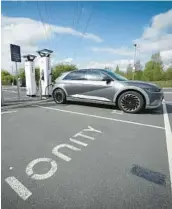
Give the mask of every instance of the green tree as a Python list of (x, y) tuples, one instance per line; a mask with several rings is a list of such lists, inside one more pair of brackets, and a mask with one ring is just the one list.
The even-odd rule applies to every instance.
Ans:
[(164, 78), (163, 76), (164, 80), (172, 80), (172, 66), (170, 66), (164, 73)]
[(63, 73), (69, 71), (77, 70), (77, 69), (76, 65), (70, 64), (59, 64), (57, 65), (56, 65), (52, 71), (52, 81), (54, 82), (56, 79), (57, 78)]
[(22, 85), (22, 86), (26, 86), (26, 80), (25, 73), (25, 69), (24, 68), (20, 68), (19, 71), (18, 78), (19, 76), (20, 82)]
[(164, 71), (163, 70), (163, 63), (161, 59), (160, 52), (153, 54), (151, 58), (151, 59), (154, 63), (153, 79), (153, 81), (157, 81), (162, 80)]
[(142, 80), (143, 78), (143, 71), (141, 70), (135, 72), (135, 78), (134, 76), (135, 80)]
[(164, 75), (163, 67), (163, 63), (160, 56), (160, 53), (156, 53), (152, 55), (151, 60), (146, 63), (143, 75), (144, 80), (149, 81), (158, 81), (163, 79), (163, 73)]
[(145, 68), (143, 74), (143, 80), (148, 81), (153, 81), (153, 76), (154, 66), (154, 62), (153, 61), (149, 61), (145, 64)]
[(1, 70), (1, 79), (2, 85), (11, 85), (13, 78), (13, 76), (6, 70)]
[(115, 72), (119, 74), (120, 72), (119, 66), (117, 64)]
[(39, 68), (35, 68), (35, 77), (37, 88), (39, 86), (40, 76), (40, 69)]
[(128, 64), (127, 69), (126, 76), (130, 81), (132, 78), (132, 74), (133, 76), (132, 69), (132, 65), (130, 64)]

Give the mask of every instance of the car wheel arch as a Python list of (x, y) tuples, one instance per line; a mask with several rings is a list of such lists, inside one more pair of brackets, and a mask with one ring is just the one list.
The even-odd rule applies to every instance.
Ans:
[(55, 91), (58, 90), (58, 89), (63, 91), (64, 92), (66, 97), (67, 97), (67, 93), (64, 88), (60, 87), (55, 87), (57, 88), (54, 88), (52, 92), (52, 96), (53, 96)]
[(117, 102), (121, 94), (123, 94), (125, 92), (130, 91), (134, 91), (141, 94), (144, 100), (145, 104), (145, 106), (149, 104), (150, 102), (149, 98), (146, 92), (143, 90), (139, 88), (125, 88), (121, 90), (116, 93), (113, 100), (117, 106)]

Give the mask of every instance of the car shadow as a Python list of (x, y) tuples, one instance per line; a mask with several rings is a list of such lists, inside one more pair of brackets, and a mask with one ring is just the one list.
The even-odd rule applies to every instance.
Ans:
[[(163, 113), (163, 109), (161, 105), (160, 107), (159, 107), (155, 109), (149, 109), (145, 110), (138, 114), (149, 114), (158, 115), (162, 115)], [(166, 103), (166, 107), (167, 111), (168, 114), (172, 114), (172, 104), (170, 104)]]
[[(87, 102), (73, 101), (69, 101), (65, 104), (62, 105), (66, 106), (77, 105), (85, 107), (92, 107), (106, 109), (117, 110), (121, 110), (118, 107), (118, 106), (106, 104), (95, 103)], [(153, 109), (148, 109), (143, 111), (138, 114), (140, 115), (144, 115), (148, 114), (155, 115), (162, 115), (163, 113), (163, 109), (161, 105), (159, 108)], [(172, 112), (172, 104), (166, 104), (168, 114), (171, 114)], [(55, 103), (56, 104), (51, 104), (51, 106), (56, 106), (57, 108), (58, 104)]]
[(108, 109), (117, 109), (117, 106), (109, 104), (94, 103), (88, 102), (74, 101), (68, 101), (67, 104), (70, 105), (76, 105), (83, 106), (94, 107)]
[[(121, 110), (116, 106), (111, 104), (107, 104), (93, 103), (89, 102), (73, 101), (67, 101), (67, 103), (63, 104), (57, 104), (51, 99), (48, 100), (42, 103), (36, 104), (36, 106), (38, 105), (46, 107), (53, 107), (57, 108), (60, 107), (64, 107), (64, 108), (68, 106), (77, 105), (84, 107), (92, 107), (104, 109), (115, 110)], [(156, 109), (148, 109), (134, 115), (161, 115), (163, 114), (163, 110), (162, 106)], [(166, 106), (168, 114), (172, 114), (172, 104), (168, 104), (167, 102)], [(35, 104), (31, 104), (29, 105), (16, 107), (16, 109), (21, 108), (28, 108), (35, 107)], [(8, 104), (6, 107), (8, 108)], [(4, 106), (5, 108), (5, 105)]]

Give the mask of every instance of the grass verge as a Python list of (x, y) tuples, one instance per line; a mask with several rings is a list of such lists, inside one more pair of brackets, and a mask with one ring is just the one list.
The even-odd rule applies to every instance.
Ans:
[(169, 81), (152, 81), (152, 83), (154, 83), (160, 86), (161, 87), (165, 87), (163, 88), (168, 87), (172, 87), (172, 80), (167, 80)]

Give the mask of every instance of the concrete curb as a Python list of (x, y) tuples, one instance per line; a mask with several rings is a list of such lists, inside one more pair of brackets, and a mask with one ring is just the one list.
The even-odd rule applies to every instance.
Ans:
[(47, 102), (51, 102), (54, 100), (50, 99), (45, 99), (47, 100), (42, 100), (29, 102), (25, 102), (18, 104), (3, 106), (2, 105), (1, 110), (12, 109), (16, 108), (29, 106), (42, 103)]

